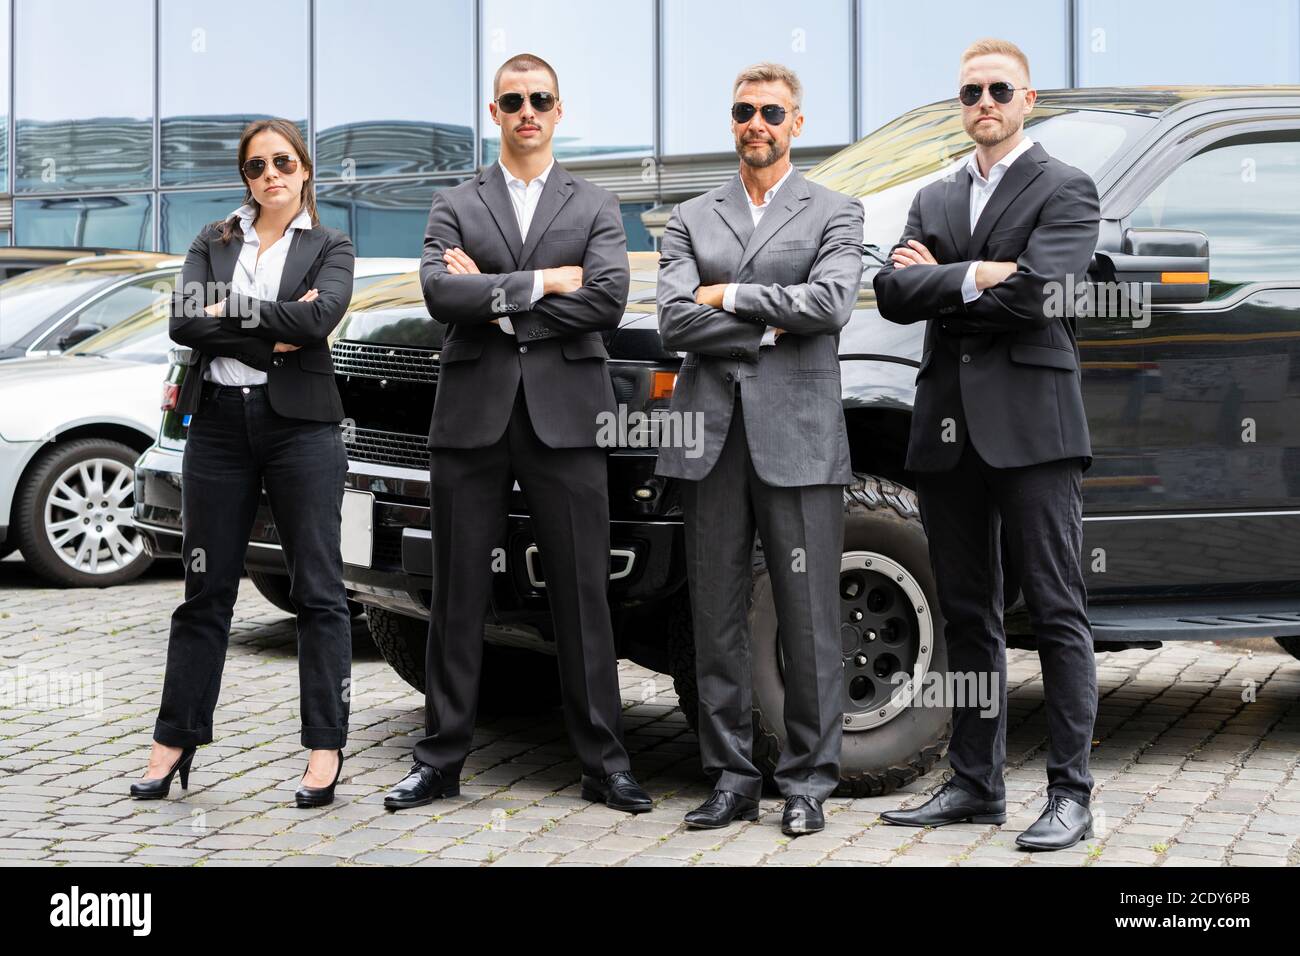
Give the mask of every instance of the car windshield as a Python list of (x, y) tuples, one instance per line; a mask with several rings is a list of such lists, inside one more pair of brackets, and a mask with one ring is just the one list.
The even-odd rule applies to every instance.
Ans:
[[(959, 107), (918, 109), (891, 122), (862, 141), (819, 164), (807, 174), (809, 179), (862, 200), (865, 214), (864, 236), (867, 252), (866, 286), (888, 252), (901, 236), (914, 195), (924, 186), (956, 172), (965, 164), (974, 147), (962, 125)], [(1026, 121), (1026, 134), (1044, 147), (1049, 154), (1079, 168), (1096, 178), (1155, 124), (1155, 118), (1139, 114), (1089, 110), (1036, 108)]]
[(108, 272), (101, 269), (86, 269), (70, 266), (54, 266), (30, 271), (0, 283), (0, 350), (13, 345), (84, 297), (120, 278), (122, 272)]

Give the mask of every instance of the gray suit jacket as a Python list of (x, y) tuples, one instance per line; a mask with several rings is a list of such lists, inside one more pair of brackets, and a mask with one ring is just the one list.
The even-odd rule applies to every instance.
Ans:
[[(838, 336), (851, 317), (862, 273), (863, 211), (858, 201), (808, 181), (797, 170), (789, 176), (755, 229), (740, 175), (714, 190), (677, 206), (662, 239), (657, 295), (659, 330), (666, 348), (686, 352), (671, 402), (671, 411), (698, 417), (703, 426), (703, 453), (691, 458), (687, 447), (661, 447), (656, 474), (699, 481), (712, 470), (729, 430), (736, 387), (740, 391), (751, 460), (761, 480), (780, 487), (849, 483), (852, 479), (848, 441), (842, 412)], [(735, 314), (695, 303), (695, 293), (701, 285), (739, 282)], [(785, 329), (774, 347), (759, 348), (766, 325)]]

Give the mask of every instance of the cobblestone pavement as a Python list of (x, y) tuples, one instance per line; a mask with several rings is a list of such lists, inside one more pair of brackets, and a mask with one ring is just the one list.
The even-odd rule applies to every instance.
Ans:
[[(1093, 762), (1097, 837), (1063, 853), (1018, 852), (1013, 838), (1036, 817), (1044, 794), (1044, 722), (1037, 656), (1020, 650), (1009, 654), (1008, 822), (1002, 827), (965, 825), (922, 831), (880, 824), (880, 811), (921, 802), (946, 765), (891, 797), (830, 800), (826, 831), (792, 841), (780, 834), (780, 800), (764, 799), (761, 820), (722, 831), (688, 831), (680, 820), (708, 791), (694, 738), (677, 706), (670, 679), (625, 663), (621, 668), (626, 731), (635, 771), (657, 802), (653, 813), (633, 817), (581, 800), (559, 712), (496, 718), (480, 725), (459, 798), (390, 815), (380, 804), (385, 790), (404, 775), (422, 719), (422, 699), (388, 669), (358, 623), (349, 751), (335, 804), (324, 809), (298, 810), (291, 797), (306, 762), (298, 741), (294, 623), (242, 581), (217, 717), (216, 741), (198, 752), (188, 794), (157, 802), (132, 802), (125, 792), (144, 767), (160, 689), (170, 614), (183, 589), (178, 571), (163, 565), (131, 585), (97, 592), (46, 589), (13, 557), (0, 564), (0, 862), (214, 865), (720, 865), (1283, 865), (1300, 863), (1300, 664), (1270, 642), (1177, 644), (1158, 650), (1099, 655), (1101, 700)], [(84, 703), (53, 707), (40, 685), (52, 676), (89, 681)]]

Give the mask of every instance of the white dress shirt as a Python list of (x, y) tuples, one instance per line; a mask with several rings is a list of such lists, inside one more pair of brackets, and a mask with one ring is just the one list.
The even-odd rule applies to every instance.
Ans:
[[(538, 176), (528, 183), (514, 176), (499, 158), (498, 163), (502, 170), (515, 213), (521, 238), (526, 240), (533, 216), (547, 179), (554, 165), (554, 159)], [(544, 288), (542, 270), (536, 270), (533, 274), (533, 291), (529, 302), (530, 306), (542, 297)], [(499, 326), (504, 333), (514, 335), (513, 325), (508, 317), (501, 317), (498, 321)]]
[[(266, 301), (277, 301), (283, 270), (292, 241), (294, 230), (312, 228), (311, 215), (305, 208), (292, 220), (282, 236), (258, 255), (261, 248), (260, 239), (253, 225), (256, 209), (250, 204), (245, 204), (226, 217), (238, 215), (243, 233), (244, 241), (232, 275), (231, 291)], [(203, 378), (224, 385), (243, 386), (265, 384), (268, 374), (231, 357), (216, 356), (211, 359)]]
[[(1021, 141), (1005, 156), (992, 166), (986, 179), (980, 172), (975, 152), (968, 157), (967, 166), (971, 176), (969, 215), (970, 228), (973, 234), (977, 220), (1010, 166), (1035, 143), (1027, 136), (1022, 136)], [(962, 286), (963, 301), (969, 303), (983, 294), (976, 286), (976, 272), (980, 262), (973, 262), (968, 270)]]
[[(754, 226), (757, 230), (763, 214), (770, 205), (774, 197), (794, 171), (792, 164), (776, 184), (764, 193), (763, 204), (755, 205), (749, 195), (746, 189), (745, 193)], [(735, 299), (739, 283), (729, 283), (724, 291), (723, 310), (735, 313)], [(768, 325), (760, 341), (760, 347), (771, 346), (775, 345), (775, 336), (776, 328)]]

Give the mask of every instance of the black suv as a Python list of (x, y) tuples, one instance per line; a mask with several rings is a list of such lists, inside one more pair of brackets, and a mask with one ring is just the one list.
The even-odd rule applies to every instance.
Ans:
[[(1098, 184), (1104, 218), (1086, 297), (1066, 297), (1076, 324), (1095, 463), (1085, 475), (1085, 564), (1097, 650), (1156, 647), (1163, 641), (1271, 636), (1300, 655), (1300, 88), (1045, 90), (1028, 121), (1028, 134), (1052, 154), (1090, 173)], [(947, 710), (913, 704), (930, 674), (945, 671), (946, 655), (925, 540), (904, 459), (923, 327), (888, 324), (875, 309), (870, 279), (899, 235), (917, 189), (958, 169), (971, 149), (955, 102), (913, 110), (814, 168), (808, 178), (860, 198), (865, 207), (865, 272), (854, 316), (840, 338), (844, 406), (857, 480), (845, 492), (846, 525), (841, 585), (844, 681), (843, 790), (858, 795), (887, 793), (928, 770), (943, 751), (950, 724)], [(331, 347), (347, 417), (343, 424), (350, 457), (344, 539), (348, 593), (368, 609), (372, 633), (385, 658), (408, 681), (421, 688), (430, 590), (427, 435), (444, 326), (427, 316), (415, 274), (386, 281), (357, 296)], [(612, 539), (609, 591), (620, 656), (673, 677), (688, 722), (696, 719), (692, 634), (682, 555), (681, 511), (675, 483), (654, 477), (654, 447), (640, 447), (636, 434), (609, 457)], [(614, 390), (632, 420), (667, 408), (680, 356), (663, 350), (654, 317), (655, 255), (637, 253), (627, 317), (607, 339)], [(507, 572), (497, 575), (488, 637), (496, 646), (552, 650), (544, 568), (519, 494), (509, 528)], [(754, 554), (751, 624), (757, 759), (770, 768), (781, 743), (782, 663), (772, 595), (760, 543)], [(136, 518), (159, 552), (177, 551), (180, 421), (168, 414), (159, 441), (137, 463)], [(262, 511), (247, 565), (290, 611), (273, 525)], [(555, 666), (505, 651), (487, 680), (553, 681)], [(1006, 573), (1010, 645), (1034, 648), (1011, 568)]]

